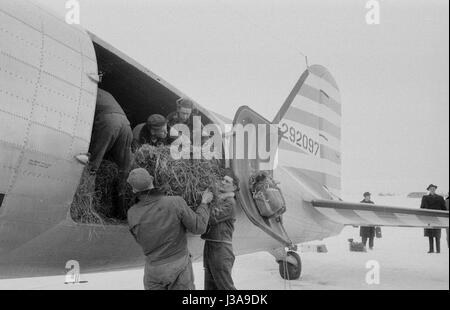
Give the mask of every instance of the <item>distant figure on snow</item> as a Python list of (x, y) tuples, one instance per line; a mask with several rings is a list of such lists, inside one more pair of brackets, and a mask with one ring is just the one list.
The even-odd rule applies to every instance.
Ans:
[[(449, 211), (449, 194), (447, 194), (447, 198), (445, 200), (446, 210)], [(447, 237), (447, 242), (449, 248), (449, 228), (446, 229)]]
[[(360, 235), (362, 239), (362, 242), (366, 248), (367, 244), (367, 241), (369, 241), (369, 249), (373, 251), (374, 245), (374, 241), (376, 232), (376, 228), (374, 227), (367, 227), (361, 226), (360, 229)], [(361, 202), (361, 203), (374, 204), (374, 203), (371, 199), (371, 192), (367, 192), (363, 194), (364, 198)]]
[[(421, 204), (421, 209), (442, 210), (446, 211), (446, 206), (444, 198), (441, 196), (436, 194), (437, 186), (433, 184), (430, 184), (427, 189), (429, 191), (428, 195), (423, 196)], [(429, 253), (434, 253), (434, 240), (436, 244), (436, 252), (440, 254), (440, 249), (441, 229), (425, 229), (424, 233), (425, 237), (429, 238)]]

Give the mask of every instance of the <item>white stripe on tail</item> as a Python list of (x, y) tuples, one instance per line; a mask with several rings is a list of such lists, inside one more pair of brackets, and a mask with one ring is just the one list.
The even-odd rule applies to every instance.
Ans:
[(278, 164), (289, 170), (303, 179), (311, 180), (318, 185), (325, 187), (339, 197), (341, 188), (341, 123), (342, 107), (340, 91), (335, 80), (325, 67), (318, 65), (313, 65), (304, 72), (272, 123), (278, 124), (282, 136), (279, 148)]

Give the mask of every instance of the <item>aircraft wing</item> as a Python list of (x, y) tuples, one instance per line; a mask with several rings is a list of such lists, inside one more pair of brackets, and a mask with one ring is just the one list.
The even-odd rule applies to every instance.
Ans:
[(363, 226), (382, 226), (405, 227), (440, 228), (449, 228), (449, 212), (445, 211), (418, 209), (396, 207), (359, 203), (349, 203), (340, 201), (326, 200), (313, 200), (312, 204), (316, 210), (333, 222), (339, 223), (344, 225)]

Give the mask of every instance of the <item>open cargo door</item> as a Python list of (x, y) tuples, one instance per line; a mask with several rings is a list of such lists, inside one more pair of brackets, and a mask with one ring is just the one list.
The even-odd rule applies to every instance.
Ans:
[[(236, 114), (233, 124), (235, 128), (230, 145), (231, 163), (234, 174), (239, 179), (240, 185), (240, 191), (238, 196), (238, 200), (244, 211), (252, 223), (285, 246), (291, 249), (296, 249), (283, 227), (282, 216), (267, 217), (263, 215), (254, 198), (249, 180), (257, 173), (263, 171), (272, 176), (271, 160), (263, 160), (260, 155), (258, 142), (265, 141), (267, 148), (270, 144), (270, 133), (274, 134), (270, 129), (273, 125), (263, 117), (248, 107), (245, 106), (240, 108)], [(278, 145), (278, 127), (273, 138), (271, 139), (276, 139), (276, 145)], [(272, 150), (272, 156), (276, 154), (276, 150)], [(257, 130), (260, 129), (265, 127), (265, 130)], [(257, 136), (264, 135), (264, 137)]]

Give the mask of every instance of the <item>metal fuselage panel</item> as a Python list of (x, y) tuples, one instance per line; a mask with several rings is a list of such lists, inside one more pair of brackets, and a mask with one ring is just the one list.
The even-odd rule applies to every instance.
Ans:
[(0, 212), (0, 253), (11, 250), (31, 240), (60, 222), (66, 219), (83, 167), (75, 161), (74, 156), (88, 151), (95, 109), (97, 84), (90, 76), (97, 76), (97, 67), (94, 48), (89, 36), (79, 28), (70, 26), (63, 21), (29, 2), (21, 0), (2, 0), (0, 6), (0, 190), (5, 196)]

